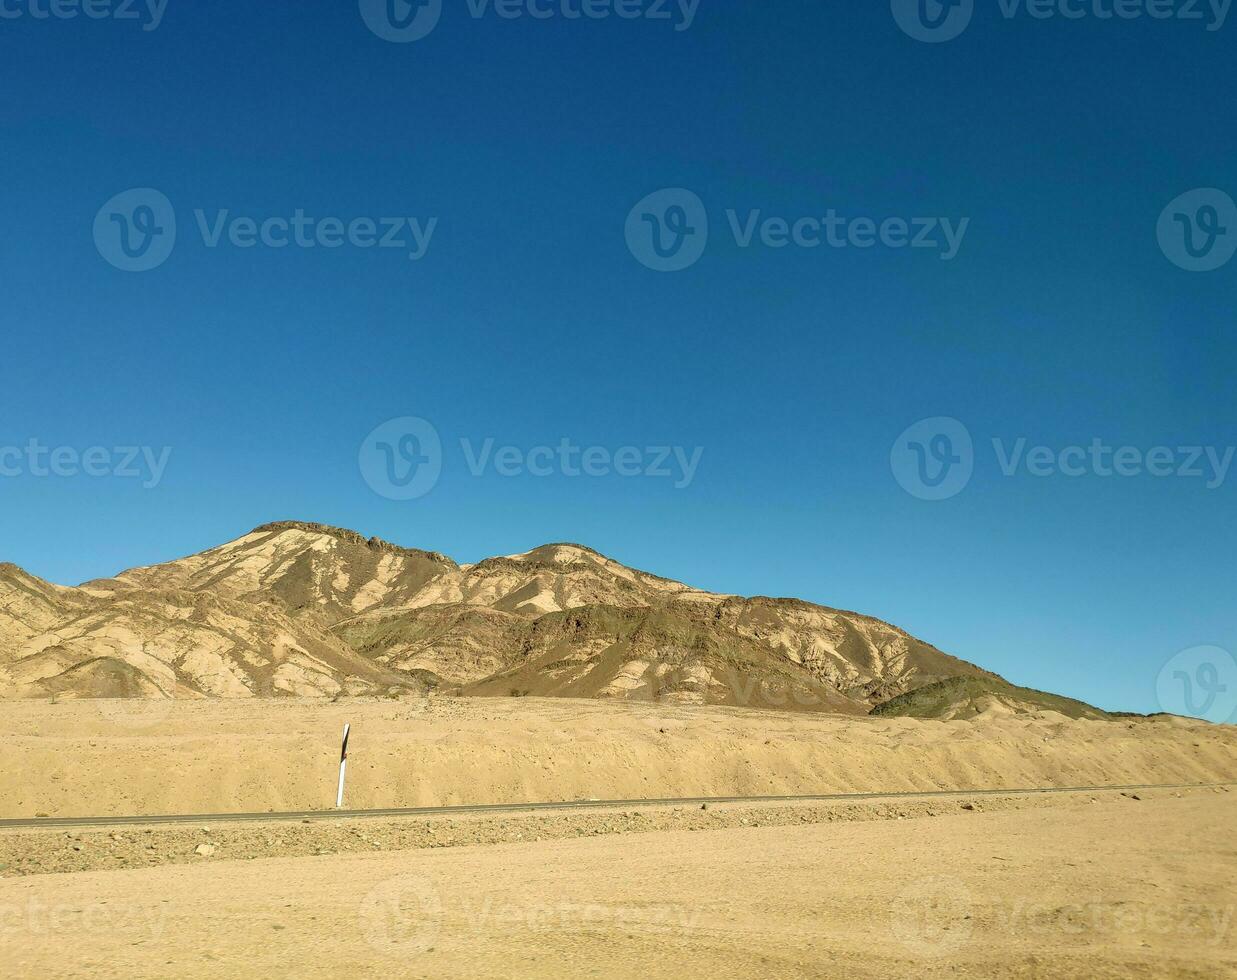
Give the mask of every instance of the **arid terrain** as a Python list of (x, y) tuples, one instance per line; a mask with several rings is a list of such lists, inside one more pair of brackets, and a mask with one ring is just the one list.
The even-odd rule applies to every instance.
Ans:
[[(227, 544), (181, 559), (70, 587), (51, 584), (13, 565), (0, 565), (0, 698), (178, 698), (331, 697), (435, 691), (484, 696), (544, 696), (730, 705), (863, 715), (906, 693), (947, 681), (973, 681), (959, 703), (940, 706), (942, 714), (972, 714), (996, 702), (1014, 710), (1044, 706), (1039, 692), (1024, 691), (883, 621), (794, 599), (748, 598), (711, 593), (628, 567), (580, 545), (553, 544), (464, 566), (443, 555), (395, 545), (339, 528), (291, 521), (265, 525)], [(1052, 706), (1068, 714), (1102, 717), (1103, 711), (1058, 697)]]
[[(592, 700), (422, 697), (402, 699), (87, 700), (10, 702), (0, 725), (0, 816), (28, 821), (0, 829), (0, 962), (16, 977), (754, 977), (1226, 977), (1236, 968), (1231, 931), (1237, 856), (1232, 834), (1237, 773), (1237, 729), (1168, 717), (1097, 720), (995, 710), (947, 721)], [(342, 722), (353, 725), (346, 807), (365, 808), (443, 804), (951, 790), (950, 794), (853, 800), (619, 805), (576, 809), (331, 818)], [(121, 824), (122, 815), (289, 811), (318, 810), (312, 817)], [(75, 815), (101, 818), (88, 826), (54, 826), (46, 821)], [(1051, 787), (1126, 786), (1052, 793), (1019, 792)]]
[[(320, 525), (278, 523), (196, 556), (69, 588), (0, 566), (0, 776), (0, 846), (0, 962), (11, 977), (908, 977), (1233, 977), (1237, 729), (1173, 716), (1114, 715), (1066, 697), (1020, 688), (875, 619), (794, 600), (719, 596), (633, 570), (578, 545), (552, 545), (470, 566)], [(540, 809), (335, 815), (334, 806), (343, 725), (351, 725), (345, 810), (545, 803)]]
[[(795, 807), (630, 808), (586, 817), (511, 817), (495, 829), (438, 819), (254, 826), (232, 834), (227, 827), (83, 832), (26, 834), (17, 843), (54, 868), (55, 853), (95, 853), (94, 870), (0, 878), (0, 958), (9, 977), (206, 977), (722, 977), (1223, 978), (1237, 973), (1233, 931), (1237, 792), (1210, 790), (1089, 794), (847, 808)], [(173, 863), (109, 859), (111, 850), (128, 848), (137, 855), (175, 851)], [(0, 849), (14, 840), (14, 831), (0, 831)]]
[(624, 799), (1209, 782), (1237, 779), (1237, 728), (1165, 716), (1095, 721), (1046, 712), (1016, 715), (994, 709), (972, 720), (937, 721), (903, 717), (860, 717), (733, 708), (567, 699), (410, 697), (406, 700), (147, 700), (15, 701), (0, 718), (0, 818), (323, 809), (334, 807), (342, 725), (352, 724), (346, 806), (360, 808), (605, 799)]

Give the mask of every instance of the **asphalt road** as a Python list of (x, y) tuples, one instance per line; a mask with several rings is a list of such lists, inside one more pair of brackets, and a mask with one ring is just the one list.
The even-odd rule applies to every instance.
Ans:
[(673, 806), (734, 803), (843, 802), (950, 797), (1002, 796), (1080, 792), (1191, 789), (1237, 785), (1233, 783), (1204, 783), (1200, 784), (1152, 784), (959, 790), (802, 795), (659, 799), (587, 800), (538, 803), (482, 804), (427, 807), (354, 810), (319, 810), (270, 812), (10, 819), (0, 820), (0, 829), (65, 828), (92, 826), (121, 826), (190, 823), (268, 822), (273, 821), (416, 817), (478, 813), (510, 813), (559, 810), (599, 809), (618, 807)]

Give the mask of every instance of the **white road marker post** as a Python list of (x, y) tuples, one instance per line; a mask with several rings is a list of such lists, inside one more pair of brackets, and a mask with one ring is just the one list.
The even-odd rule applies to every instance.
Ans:
[(346, 723), (344, 727), (340, 761), (336, 808), (338, 809), (342, 808), (345, 784), (348, 744), (350, 729), (350, 724)]

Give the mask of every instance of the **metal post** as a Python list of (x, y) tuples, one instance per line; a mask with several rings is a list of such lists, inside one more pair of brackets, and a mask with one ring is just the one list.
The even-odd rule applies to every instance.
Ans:
[(345, 783), (345, 778), (347, 759), (348, 744), (350, 729), (350, 724), (346, 723), (344, 727), (340, 763), (336, 807), (338, 809), (342, 808)]

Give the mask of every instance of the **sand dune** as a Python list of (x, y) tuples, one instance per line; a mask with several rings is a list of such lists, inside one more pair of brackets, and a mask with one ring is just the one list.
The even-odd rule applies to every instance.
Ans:
[(402, 701), (358, 700), (333, 704), (316, 700), (12, 702), (0, 722), (0, 817), (312, 809), (333, 806), (341, 726), (352, 723), (347, 804), (354, 808), (609, 798), (637, 798), (1223, 781), (1237, 778), (1237, 728), (1168, 718), (1109, 721), (1072, 720), (1051, 712), (1038, 717), (994, 715), (963, 721), (813, 715), (745, 709), (542, 699), (456, 699), (434, 697)]

